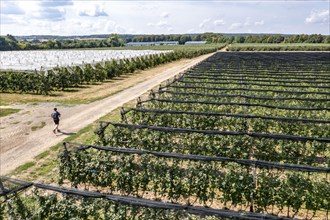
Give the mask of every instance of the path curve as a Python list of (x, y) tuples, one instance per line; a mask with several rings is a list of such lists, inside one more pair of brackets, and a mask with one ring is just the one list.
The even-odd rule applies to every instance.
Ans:
[[(51, 147), (63, 141), (68, 135), (52, 135), (53, 123), (50, 117), (51, 110), (57, 103), (44, 102), (35, 106), (31, 105), (13, 106), (15, 108), (23, 109), (18, 113), (2, 118), (1, 117), (0, 138), (0, 175), (5, 175), (20, 165), (31, 160), (37, 155), (47, 150)], [(87, 104), (72, 106), (61, 106), (59, 109), (62, 115), (63, 126), (59, 127), (66, 133), (75, 133), (113, 110), (134, 99), (166, 80), (193, 66), (215, 53), (213, 53), (195, 58), (183, 65), (173, 67), (161, 72), (155, 77), (145, 81), (123, 91), (104, 99)], [(33, 131), (27, 128), (28, 124), (30, 129), (32, 124), (36, 121), (40, 124), (33, 125), (42, 127)], [(42, 123), (46, 124), (43, 128)]]

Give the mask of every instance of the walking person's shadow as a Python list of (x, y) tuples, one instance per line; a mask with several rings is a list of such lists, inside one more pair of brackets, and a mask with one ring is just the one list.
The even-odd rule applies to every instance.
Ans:
[(62, 131), (57, 131), (59, 132), (55, 135), (58, 136), (67, 135), (68, 136), (73, 135), (78, 133), (72, 132), (67, 132), (60, 130)]

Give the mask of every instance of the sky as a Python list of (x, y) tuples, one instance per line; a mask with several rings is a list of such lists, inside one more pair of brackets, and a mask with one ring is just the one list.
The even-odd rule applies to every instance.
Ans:
[(298, 1), (270, 0), (259, 1), (237, 0), (232, 1), (226, 0), (221, 1), (209, 0), (145, 1), (109, 0), (105, 1), (97, 0), (38, 0), (33, 1), (23, 0), (0, 0), (0, 35), (79, 35), (104, 34), (116, 33), (121, 34), (175, 34), (211, 32), (220, 33), (268, 33), (291, 34), (321, 34), (330, 35), (330, 24), (329, 20), (330, 0), (302, 0)]

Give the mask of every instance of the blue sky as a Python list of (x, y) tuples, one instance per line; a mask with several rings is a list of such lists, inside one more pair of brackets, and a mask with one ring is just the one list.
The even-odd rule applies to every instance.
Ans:
[(37, 1), (19, 0), (12, 1), (6, 0), (1, 0), (0, 6), (1, 14), (1, 35), (11, 34), (16, 35), (79, 35), (116, 33), (123, 34), (165, 34), (210, 32), (225, 33), (271, 33), (294, 34), (330, 34), (329, 14), (330, 0), (306, 1), (250, 1), (244, 0), (228, 1), (187, 1), (124, 1), (76, 0), (41, 0)]

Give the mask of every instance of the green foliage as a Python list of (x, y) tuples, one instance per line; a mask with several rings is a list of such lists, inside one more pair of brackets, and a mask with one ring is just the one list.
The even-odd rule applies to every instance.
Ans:
[(80, 40), (74, 39), (75, 40), (67, 39), (66, 40), (48, 39), (45, 43), (38, 40), (28, 41), (17, 41), (12, 35), (8, 35), (4, 37), (0, 37), (0, 51), (17, 50), (29, 50), (52, 49), (66, 49), (87, 48), (110, 47), (119, 47), (124, 45), (124, 41), (116, 34), (111, 34), (108, 39), (84, 39)]
[[(60, 152), (58, 159), (59, 183), (87, 189), (138, 197), (152, 197), (160, 201), (169, 200), (176, 203), (212, 205), (221, 206), (226, 209), (247, 210), (279, 216), (313, 218), (318, 214), (325, 219), (330, 209), (330, 181), (328, 173), (300, 171), (289, 165), (312, 165), (316, 167), (329, 168), (330, 164), (329, 131), (329, 62), (328, 55), (324, 53), (218, 53), (169, 83), (160, 87), (159, 91), (151, 93), (148, 101), (139, 101), (135, 110), (122, 110), (122, 124), (101, 123), (99, 129), (95, 132), (99, 137), (95, 144), (123, 148), (111, 151), (91, 149), (85, 146), (78, 149), (75, 144), (67, 144), (65, 150)], [(165, 217), (160, 209), (140, 209), (107, 201), (98, 207), (95, 202), (99, 199), (59, 198), (51, 194), (46, 197), (39, 195), (35, 198), (13, 199), (7, 210), (9, 215), (18, 218), (32, 218), (36, 213), (45, 218), (53, 214), (62, 218), (71, 218), (77, 216), (83, 219), (91, 218), (130, 219), (140, 218), (151, 219), (190, 219), (185, 213), (167, 212)], [(268, 162), (288, 163), (287, 168), (281, 169), (264, 166), (255, 167), (246, 163), (195, 160), (179, 157), (174, 153), (230, 157), (234, 159), (263, 160)], [(168, 61), (168, 56), (151, 56), (131, 59), (132, 65), (125, 59), (112, 66), (110, 62), (100, 63), (106, 70), (106, 74), (113, 74), (114, 70), (127, 71), (144, 63), (147, 67)], [(171, 53), (170, 59), (192, 55), (184, 50)], [(158, 152), (151, 154), (133, 153), (130, 149), (142, 149)], [(288, 135), (309, 138), (309, 140), (285, 139)], [(254, 132), (272, 135), (266, 138), (262, 136), (252, 136)], [(226, 131), (231, 133), (214, 134), (210, 131)], [(227, 116), (216, 117), (210, 113), (221, 113)], [(145, 112), (137, 110), (158, 110), (158, 112)], [(321, 109), (310, 110), (313, 106)], [(261, 116), (254, 118), (241, 116)], [(274, 117), (266, 120), (265, 116)], [(206, 115), (190, 114), (192, 112)], [(173, 111), (181, 111), (174, 115)]]
[(65, 90), (69, 88), (76, 87), (84, 83), (101, 82), (123, 74), (132, 73), (137, 70), (151, 68), (155, 66), (183, 58), (192, 58), (204, 54), (214, 52), (223, 45), (214, 45), (210, 46), (194, 47), (181, 48), (172, 52), (155, 55), (149, 55), (145, 57), (115, 60), (98, 62), (94, 64), (84, 64), (81, 66), (58, 67), (45, 71), (23, 72), (25, 71), (8, 71), (6, 70), (0, 71), (0, 92), (14, 92), (40, 94), (48, 95), (50, 93), (54, 90)]
[(54, 220), (69, 219), (97, 220), (98, 219), (114, 220), (137, 219), (153, 220), (180, 219), (200, 219), (209, 220), (220, 219), (216, 217), (200, 216), (190, 214), (184, 211), (149, 208), (124, 204), (103, 198), (88, 198), (66, 195), (62, 195), (54, 193), (50, 193), (39, 190), (35, 190), (28, 195), (15, 195), (4, 203), (0, 203), (0, 219), (50, 219)]
[[(140, 149), (164, 152), (216, 156), (244, 159), (254, 159), (294, 164), (301, 164), (325, 167), (329, 167), (330, 161), (329, 143), (314, 141), (283, 140), (274, 138), (251, 137), (246, 135), (235, 136), (171, 130), (174, 128), (238, 132), (243, 131), (272, 134), (327, 138), (330, 134), (329, 123), (310, 123), (284, 120), (297, 118), (330, 120), (329, 110), (309, 110), (310, 107), (329, 108), (328, 90), (329, 84), (329, 61), (326, 54), (304, 53), (292, 53), (288, 54), (276, 53), (219, 53), (162, 88), (157, 92), (151, 93), (148, 102), (137, 103), (137, 110), (131, 110), (123, 113), (123, 123), (135, 126), (128, 128), (119, 124), (112, 126), (103, 126), (96, 132), (99, 136), (98, 145)], [(330, 185), (329, 177), (325, 174), (308, 174), (296, 171), (280, 171), (275, 169), (251, 168), (239, 165), (185, 160), (150, 156), (144, 162), (144, 156), (120, 153), (108, 153), (91, 151), (69, 151), (70, 163), (62, 163), (62, 178), (68, 180), (74, 185), (84, 183), (99, 187), (108, 186), (112, 189), (131, 195), (152, 191), (155, 196), (159, 195), (175, 201), (183, 200), (189, 204), (195, 200), (203, 203), (215, 201), (222, 201), (225, 207), (240, 206), (244, 209), (252, 204), (255, 211), (296, 217), (298, 213), (304, 215), (310, 211), (312, 218), (318, 211), (329, 210), (328, 189)], [(194, 115), (187, 112), (213, 113), (281, 117), (283, 120), (275, 119), (270, 120), (229, 116)], [(237, 106), (229, 103), (257, 104), (266, 106)], [(130, 178), (125, 182), (117, 182), (121, 178)], [(138, 110), (155, 110), (153, 113)], [(293, 109), (300, 106), (307, 109)], [(170, 112), (176, 111), (182, 113), (176, 114)], [(163, 126), (168, 130), (159, 130)], [(125, 170), (117, 169), (127, 166)], [(137, 127), (138, 125), (151, 127)], [(88, 172), (93, 169), (93, 174)], [(111, 161), (111, 167), (107, 160)]]
[(328, 193), (329, 183), (323, 174), (303, 174), (291, 171), (278, 171), (266, 169), (257, 169), (257, 177), (258, 187), (254, 189), (253, 176), (250, 170), (245, 166), (230, 164), (226, 165), (214, 162), (193, 161), (178, 159), (167, 159), (162, 157), (147, 155), (142, 156), (124, 153), (118, 153), (93, 150), (82, 151), (62, 152), (60, 156), (60, 166), (59, 171), (60, 181), (69, 180), (74, 187), (84, 183), (85, 188), (94, 187), (104, 187), (113, 191), (119, 191), (122, 195), (142, 196), (147, 192), (153, 192), (155, 197), (160, 199), (164, 196), (174, 202), (185, 201), (185, 203), (194, 204), (197, 200), (205, 204), (214, 200), (222, 201), (227, 208), (230, 204), (248, 207), (252, 197), (258, 211), (267, 211), (272, 206), (279, 207), (282, 211), (285, 207), (293, 209), (292, 217), (302, 209), (306, 208), (315, 212), (321, 209), (328, 209)]
[[(264, 43), (260, 44), (256, 43), (246, 43), (246, 41), (245, 44), (234, 44), (229, 46), (228, 49), (230, 51), (330, 51), (330, 44), (328, 43), (321, 44), (309, 43), (281, 43), (283, 44)], [(244, 43), (244, 42), (236, 42), (239, 43)]]
[(142, 35), (131, 38), (133, 39), (128, 39), (128, 42), (144, 42), (167, 41), (178, 41), (181, 45), (188, 41), (206, 41), (209, 43), (234, 43), (232, 42), (241, 43), (270, 43), (274, 44), (283, 43), (329, 43), (330, 39), (330, 36), (317, 34), (305, 35), (307, 34), (295, 35), (263, 34), (247, 35), (239, 34), (231, 36), (215, 33), (209, 32), (205, 32), (207, 33), (191, 35), (187, 34), (179, 35)]

